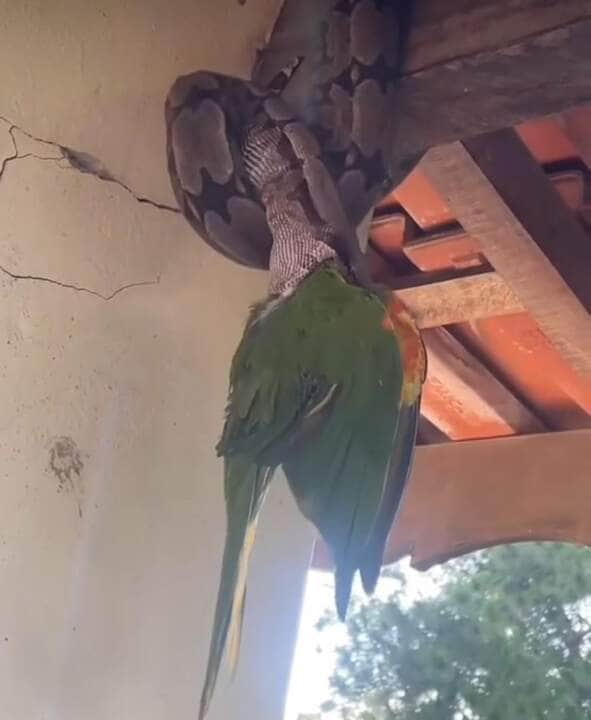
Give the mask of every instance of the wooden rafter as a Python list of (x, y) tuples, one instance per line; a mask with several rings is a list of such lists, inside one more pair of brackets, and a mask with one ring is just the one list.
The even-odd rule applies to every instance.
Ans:
[(426, 382), (423, 389), (422, 413), (431, 423), (452, 440), (463, 440), (473, 438), (494, 437), (541, 432), (547, 428), (483, 363), (446, 330), (441, 328), (422, 331), (422, 335), (428, 355), (428, 369)]
[(477, 241), (484, 255), (531, 314), (548, 337), (577, 371), (586, 375), (591, 374), (591, 284), (588, 277), (591, 264), (591, 247), (585, 232), (513, 130), (504, 131), (432, 149), (424, 159), (423, 170), (435, 185), (467, 232)]
[[(411, 311), (420, 328), (428, 328), (523, 312), (523, 304), (498, 273), (490, 266), (477, 242), (457, 223), (428, 234), (418, 236), (411, 221), (400, 211), (382, 210), (374, 220), (372, 227), (372, 246), (369, 251), (370, 263), (377, 279), (396, 291)], [(578, 213), (584, 211), (584, 177), (580, 170), (568, 170), (548, 174), (548, 178), (567, 206)], [(424, 272), (409, 276), (397, 276), (389, 260), (399, 263), (404, 256)], [(434, 265), (449, 268), (445, 270), (429, 271)]]
[[(591, 85), (588, 80), (591, 69), (591, 19), (584, 19), (560, 29), (535, 35), (495, 51), (488, 51), (434, 66), (405, 77), (401, 82), (397, 97), (399, 112), (397, 139), (393, 147), (393, 161), (403, 166), (406, 160), (434, 146), (515, 125), (535, 117), (557, 113), (570, 107), (591, 103)], [(432, 118), (436, 112), (437, 122)]]
[(545, 0), (519, 0), (519, 2), (499, 0), (415, 0), (416, 9), (413, 28), (409, 42), (406, 73), (410, 74), (437, 64), (487, 51), (493, 51), (521, 41), (526, 38), (555, 30), (591, 17), (591, 10), (588, 0), (562, 0), (556, 3)]
[(446, 278), (446, 273), (425, 273), (405, 279), (407, 287), (402, 285), (402, 278), (392, 281), (391, 286), (410, 311), (416, 321), (419, 328), (426, 329), (484, 318), (520, 312), (524, 309), (523, 305), (507, 284), (494, 270), (484, 269), (476, 272), (460, 274)]

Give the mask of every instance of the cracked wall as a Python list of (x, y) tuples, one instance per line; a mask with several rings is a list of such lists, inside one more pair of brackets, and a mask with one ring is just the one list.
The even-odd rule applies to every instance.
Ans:
[[(182, 720), (194, 718), (206, 656), (224, 532), (221, 468), (213, 449), (222, 421), (229, 363), (249, 304), (266, 290), (265, 275), (235, 267), (201, 243), (175, 209), (165, 169), (163, 102), (174, 76), (201, 66), (245, 75), (278, 7), (276, 0), (198, 2), (191, 0), (82, 3), (71, 0), (12, 3), (0, 0), (0, 118), (0, 382), (3, 388), (0, 413), (0, 718), (11, 720)], [(211, 711), (212, 720), (240, 717), (274, 720), (280, 718), (301, 587), (312, 539), (281, 486), (271, 496), (254, 560), (242, 662), (233, 685), (222, 685)]]

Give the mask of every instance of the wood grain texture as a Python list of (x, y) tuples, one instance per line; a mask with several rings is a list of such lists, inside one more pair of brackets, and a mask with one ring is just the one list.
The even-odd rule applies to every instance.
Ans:
[(562, 0), (556, 3), (545, 0), (451, 0), (444, 2), (440, 0), (418, 0), (408, 50), (406, 69), (407, 74), (458, 58), (510, 45), (530, 36), (547, 32), (591, 16), (591, 5), (588, 0)]
[(421, 414), (449, 438), (453, 440), (461, 440), (485, 437), (497, 437), (538, 432), (546, 429), (543, 423), (497, 378), (472, 354), (446, 330), (440, 329), (423, 330), (422, 336), (427, 352), (427, 378), (423, 389)]
[[(413, 470), (399, 516), (386, 548), (385, 562), (389, 563), (409, 554), (414, 567), (425, 569), (448, 559), (497, 544), (521, 541), (558, 541), (591, 545), (591, 452), (591, 430), (575, 431), (422, 446), (417, 448)], [(322, 543), (318, 542), (313, 563), (317, 567), (330, 568), (331, 562)]]
[(523, 305), (502, 278), (495, 271), (485, 271), (477, 274), (456, 277), (445, 280), (430, 282), (396, 290), (396, 293), (408, 308), (419, 328), (426, 329), (488, 317), (511, 314), (523, 311)]
[(492, 136), (477, 138), (467, 146), (457, 143), (435, 148), (424, 158), (423, 169), (442, 194), (465, 229), (478, 243), (484, 255), (506, 282), (566, 360), (582, 375), (591, 374), (591, 284), (588, 277), (591, 264), (591, 244), (586, 233), (512, 130), (506, 130)]
[[(444, 560), (484, 547), (513, 541), (542, 540), (564, 541), (591, 545), (591, 452), (591, 430), (576, 431), (418, 447), (413, 473), (398, 523), (391, 536), (386, 555), (389, 563), (409, 553), (414, 565), (424, 569)], [(429, 511), (435, 504), (438, 512)]]
[(564, 27), (539, 34), (497, 49), (466, 56), (450, 62), (438, 64), (403, 78), (398, 88), (396, 100), (397, 128), (393, 156), (401, 161), (433, 146), (515, 125), (530, 119), (562, 111), (570, 107), (591, 102), (591, 19), (584, 19)]
[(462, 268), (400, 275), (384, 253), (370, 246), (365, 254), (374, 281), (394, 291), (408, 309), (420, 330), (498, 316), (514, 314), (525, 311), (523, 304), (503, 279), (486, 262), (482, 263), (477, 255), (476, 260), (480, 264), (466, 265)]
[[(407, 57), (404, 70), (406, 75), (463, 57), (497, 49), (517, 43), (533, 35), (537, 35), (561, 28), (583, 19), (591, 18), (590, 0), (563, 0), (551, 3), (545, 0), (473, 0), (416, 0), (410, 35), (407, 41)], [(304, 68), (303, 76), (314, 72), (312, 64), (323, 46), (322, 26), (327, 20), (337, 0), (285, 0), (265, 47), (259, 53), (252, 77), (265, 85), (296, 56), (305, 57), (310, 69)], [(307, 85), (314, 81), (310, 78), (300, 79), (296, 81)]]

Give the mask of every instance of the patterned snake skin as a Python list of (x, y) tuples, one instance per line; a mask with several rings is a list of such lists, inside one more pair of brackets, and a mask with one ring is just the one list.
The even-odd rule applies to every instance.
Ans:
[(243, 156), (246, 173), (260, 194), (273, 239), (270, 257), (270, 294), (283, 296), (293, 291), (304, 277), (319, 264), (337, 257), (333, 247), (335, 243), (335, 230), (326, 222), (311, 223), (298, 198), (298, 193), (305, 189), (305, 182), (301, 168), (290, 166), (288, 159), (278, 150), (283, 136), (278, 127), (266, 129), (254, 125), (247, 132), (243, 147)]
[(255, 83), (202, 70), (176, 79), (166, 100), (167, 153), (171, 182), (181, 211), (201, 237), (223, 255), (246, 266), (272, 269), (272, 291), (286, 293), (312, 264), (336, 255), (359, 277), (360, 253), (355, 234), (356, 226), (400, 177), (395, 177), (392, 160), (396, 153), (395, 133), (391, 120), (400, 68), (401, 30), (406, 0), (305, 0), (309, 9), (304, 49), (298, 47), (297, 36), (281, 45), (282, 30), (263, 53), (255, 71)]

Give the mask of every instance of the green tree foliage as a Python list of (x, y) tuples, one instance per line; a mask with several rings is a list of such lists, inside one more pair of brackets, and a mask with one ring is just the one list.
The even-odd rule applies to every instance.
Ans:
[[(324, 705), (321, 717), (340, 717), (344, 720), (581, 720), (591, 717), (591, 551), (566, 545), (532, 543), (517, 545), (507, 545), (450, 562), (445, 567), (440, 594), (406, 605), (398, 600), (400, 592), (385, 602), (374, 600), (362, 607), (354, 605), (347, 624), (348, 643), (338, 650), (337, 666), (331, 679), (333, 698)], [(399, 582), (404, 586), (404, 575), (397, 574)]]

